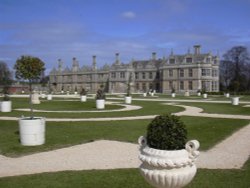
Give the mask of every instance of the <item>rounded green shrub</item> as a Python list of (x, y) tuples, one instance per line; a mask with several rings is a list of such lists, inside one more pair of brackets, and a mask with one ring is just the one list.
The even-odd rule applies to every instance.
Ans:
[(155, 149), (166, 150), (175, 150), (184, 149), (187, 138), (187, 131), (185, 127), (185, 124), (181, 121), (179, 117), (173, 115), (169, 115), (165, 114), (167, 115), (162, 115), (155, 117), (149, 125), (148, 125), (146, 138), (148, 146)]

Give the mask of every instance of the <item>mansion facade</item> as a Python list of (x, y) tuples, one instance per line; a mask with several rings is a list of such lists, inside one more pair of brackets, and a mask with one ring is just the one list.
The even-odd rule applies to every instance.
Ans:
[(83, 88), (94, 94), (102, 84), (104, 87), (106, 92), (113, 93), (125, 93), (127, 89), (127, 85), (131, 83), (131, 92), (136, 93), (152, 90), (162, 93), (170, 93), (173, 89), (178, 93), (183, 93), (187, 91), (191, 93), (197, 92), (197, 90), (204, 90), (208, 92), (219, 92), (219, 57), (210, 53), (201, 53), (201, 46), (195, 44), (193, 54), (189, 50), (186, 54), (180, 55), (175, 55), (172, 51), (168, 58), (157, 59), (156, 52), (152, 53), (152, 58), (148, 60), (132, 60), (130, 63), (126, 64), (120, 62), (118, 53), (116, 53), (115, 62), (110, 65), (106, 65), (97, 69), (96, 56), (93, 56), (92, 66), (85, 66), (81, 67), (75, 57), (72, 63), (72, 68), (63, 68), (63, 64), (61, 60), (58, 60), (58, 68), (51, 71), (49, 76), (50, 78), (50, 86), (54, 92), (67, 91), (73, 92), (75, 91), (79, 91)]

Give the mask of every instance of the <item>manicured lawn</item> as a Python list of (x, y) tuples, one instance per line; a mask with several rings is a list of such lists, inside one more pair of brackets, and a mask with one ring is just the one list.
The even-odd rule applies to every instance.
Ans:
[[(145, 135), (147, 126), (151, 120), (135, 120), (133, 121), (122, 121), (88, 122), (46, 122), (46, 142), (43, 146), (29, 147), (21, 146), (19, 142), (18, 127), (18, 121), (0, 121), (0, 153), (9, 156), (18, 156), (36, 152), (45, 151), (93, 141), (103, 139), (137, 143), (138, 137), (142, 135)], [(201, 146), (201, 150), (205, 150), (211, 147), (240, 128), (249, 123), (249, 121), (245, 120), (221, 119), (196, 117), (181, 117), (181, 120), (186, 124), (188, 132), (188, 139), (196, 139), (200, 141)]]
[(211, 103), (182, 103), (180, 104), (184, 104), (188, 106), (193, 106), (201, 108), (205, 111), (202, 112), (209, 113), (222, 114), (245, 115), (250, 115), (250, 107), (242, 107), (246, 105), (242, 104), (236, 106), (231, 104)]
[[(73, 113), (57, 113), (35, 112), (34, 114), (35, 116), (57, 118), (86, 118), (109, 117), (123, 117), (130, 116), (153, 115), (158, 115), (164, 113), (171, 113), (181, 111), (184, 109), (179, 107), (164, 105), (160, 102), (148, 101), (134, 101), (132, 105), (137, 105), (142, 107), (141, 109), (137, 110), (126, 111), (120, 112), (107, 112), (95, 113), (91, 112)], [(92, 111), (95, 110), (95, 100), (90, 100), (86, 103), (78, 101), (73, 101), (71, 102), (67, 101), (63, 101), (54, 100), (50, 101), (43, 102), (38, 105), (34, 105), (34, 109), (58, 110), (66, 110), (68, 107), (68, 110), (78, 110), (76, 111), (84, 110), (88, 110)], [(13, 98), (12, 103), (13, 101), (13, 109), (18, 108), (29, 108), (28, 98)], [(8, 113), (4, 113), (0, 112), (0, 116), (10, 116), (21, 117), (22, 115), (26, 116), (30, 116), (30, 112), (18, 111), (13, 110), (12, 112)], [(120, 106), (114, 105), (106, 105), (106, 110), (118, 108), (125, 108)], [(123, 105), (123, 101), (120, 101)]]
[[(70, 187), (79, 188), (85, 187), (83, 188), (152, 188), (143, 178), (140, 174), (138, 169), (118, 169), (114, 170), (100, 170), (78, 171), (69, 171), (53, 173), (46, 173), (31, 175), (12, 177), (0, 178), (0, 187), (9, 188), (31, 188), (35, 187), (40, 188), (45, 188), (49, 187), (58, 188), (66, 188)], [(197, 174), (191, 183), (186, 187), (191, 188), (250, 188), (250, 160), (248, 160), (243, 169), (239, 170), (218, 170), (198, 169)]]

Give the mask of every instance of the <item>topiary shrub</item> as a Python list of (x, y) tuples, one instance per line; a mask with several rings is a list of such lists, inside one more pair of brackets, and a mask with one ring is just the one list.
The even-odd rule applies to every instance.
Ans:
[(104, 89), (103, 91), (104, 86), (102, 85), (101, 84), (100, 89), (97, 90), (96, 96), (96, 100), (105, 100), (106, 96), (105, 95)]
[(166, 150), (175, 150), (184, 149), (187, 138), (187, 131), (185, 127), (185, 124), (181, 121), (179, 117), (173, 115), (169, 115), (165, 114), (167, 115), (162, 115), (155, 117), (149, 125), (148, 125), (146, 138), (148, 146), (155, 149)]

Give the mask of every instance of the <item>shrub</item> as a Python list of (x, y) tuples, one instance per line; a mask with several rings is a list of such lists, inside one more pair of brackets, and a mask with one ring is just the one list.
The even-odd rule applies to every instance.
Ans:
[(83, 88), (80, 93), (80, 95), (84, 96), (87, 95), (87, 91)]
[(155, 117), (149, 125), (148, 125), (146, 137), (148, 146), (155, 149), (166, 150), (175, 150), (184, 149), (187, 138), (187, 131), (183, 122), (181, 121), (180, 121), (179, 117), (173, 115), (169, 115), (165, 114), (167, 115), (162, 115)]
[(100, 89), (97, 90), (96, 96), (96, 100), (100, 100), (103, 99), (103, 101), (106, 97), (105, 98), (105, 93), (103, 89), (103, 86), (100, 86)]

